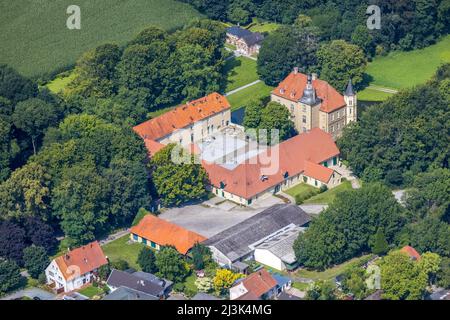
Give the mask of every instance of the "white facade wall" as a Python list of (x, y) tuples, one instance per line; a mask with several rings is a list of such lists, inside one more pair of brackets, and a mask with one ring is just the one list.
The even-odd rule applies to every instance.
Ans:
[(255, 261), (256, 261), (273, 268), (280, 271), (285, 271), (286, 267), (283, 261), (272, 253), (269, 250), (256, 248), (254, 252)]
[(80, 288), (84, 285), (93, 281), (94, 276), (92, 272), (87, 273), (75, 278), (68, 281), (67, 282), (54, 259), (46, 269), (45, 272), (47, 284), (55, 283), (55, 289), (64, 288), (64, 292), (72, 291)]

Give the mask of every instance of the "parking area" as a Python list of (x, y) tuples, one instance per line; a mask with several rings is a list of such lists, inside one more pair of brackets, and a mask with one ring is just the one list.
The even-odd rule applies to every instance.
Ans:
[(216, 198), (207, 201), (202, 204), (185, 206), (178, 208), (172, 208), (164, 211), (159, 217), (166, 220), (174, 223), (209, 238), (222, 231), (247, 219), (269, 207), (277, 203), (282, 203), (281, 200), (275, 197), (268, 197), (251, 207), (246, 207), (240, 206), (224, 199)]

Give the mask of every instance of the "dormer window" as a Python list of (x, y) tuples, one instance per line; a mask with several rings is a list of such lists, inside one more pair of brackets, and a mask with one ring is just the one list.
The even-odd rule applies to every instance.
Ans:
[(268, 180), (268, 176), (264, 175), (263, 174), (260, 178), (263, 183), (265, 181)]
[(280, 93), (283, 94), (285, 93), (285, 89), (284, 88), (280, 88)]

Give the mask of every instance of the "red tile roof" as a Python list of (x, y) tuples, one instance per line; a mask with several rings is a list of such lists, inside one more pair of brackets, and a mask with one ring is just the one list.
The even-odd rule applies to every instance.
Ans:
[(144, 139), (144, 142), (147, 150), (150, 157), (152, 156), (163, 148), (165, 147), (165, 145), (150, 139)]
[(415, 260), (419, 261), (421, 258), (420, 254), (412, 247), (410, 246), (404, 246), (400, 251), (407, 254), (409, 257)]
[[(279, 144), (279, 165), (276, 174), (268, 175), (264, 182), (261, 178), (262, 169), (269, 166), (263, 163), (259, 155), (256, 161), (254, 157), (242, 163), (232, 170), (227, 169), (218, 164), (203, 161), (203, 166), (208, 173), (211, 184), (219, 188), (222, 181), (225, 185), (224, 190), (244, 198), (249, 199), (262, 192), (284, 181), (284, 174), (287, 172), (290, 177), (302, 173), (305, 169), (305, 163), (308, 162), (319, 164), (333, 157), (339, 156), (340, 152), (335, 143), (331, 135), (318, 128), (315, 128), (310, 131), (296, 136)], [(312, 177), (322, 181), (330, 172), (327, 168), (319, 171), (316, 167), (308, 172)], [(263, 153), (265, 155), (270, 155), (270, 150)]]
[(146, 215), (140, 222), (138, 225), (131, 228), (131, 233), (135, 234), (139, 236), (162, 246), (171, 245), (175, 247), (181, 254), (185, 255), (197, 242), (199, 243), (208, 239), (194, 232), (188, 230), (182, 227), (159, 218), (153, 215)]
[(304, 171), (304, 175), (314, 178), (322, 182), (327, 183), (328, 183), (332, 176), (334, 172), (335, 171), (331, 169), (315, 163), (310, 161), (305, 161)]
[(261, 296), (268, 292), (276, 286), (277, 282), (267, 270), (261, 268), (261, 270), (251, 274), (247, 277), (241, 282), (248, 291), (249, 292), (239, 298), (236, 300), (253, 300), (256, 298), (261, 298)]
[(177, 130), (182, 129), (196, 122), (207, 118), (217, 113), (221, 112), (230, 108), (230, 105), (227, 99), (223, 96), (217, 93), (213, 93), (205, 97), (189, 102), (159, 116), (138, 125), (132, 129), (144, 139), (156, 140), (160, 139), (168, 135)]
[(92, 271), (108, 263), (108, 262), (98, 242), (96, 241), (81, 247), (75, 249), (54, 259), (64, 277), (67, 281)]
[[(297, 102), (301, 99), (307, 83), (307, 75), (297, 72), (291, 72), (272, 92), (272, 94), (292, 101)], [(316, 90), (316, 94), (322, 101), (320, 110), (327, 113), (332, 112), (346, 106), (344, 98), (340, 93), (324, 80), (317, 79), (312, 81), (313, 88)]]

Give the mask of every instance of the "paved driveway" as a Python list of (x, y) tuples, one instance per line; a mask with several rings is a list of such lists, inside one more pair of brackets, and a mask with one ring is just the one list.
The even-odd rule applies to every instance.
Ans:
[(1, 299), (2, 300), (12, 300), (20, 298), (25, 296), (31, 298), (37, 297), (41, 299), (42, 300), (53, 300), (55, 299), (55, 295), (53, 294), (38, 288), (28, 288), (30, 289), (26, 289), (18, 291)]
[(230, 211), (227, 211), (220, 208), (208, 207), (200, 205), (193, 205), (180, 208), (173, 208), (166, 211), (159, 216), (161, 218), (179, 225), (187, 229), (198, 233), (208, 238), (254, 215), (261, 211), (244, 208), (236, 208)]

